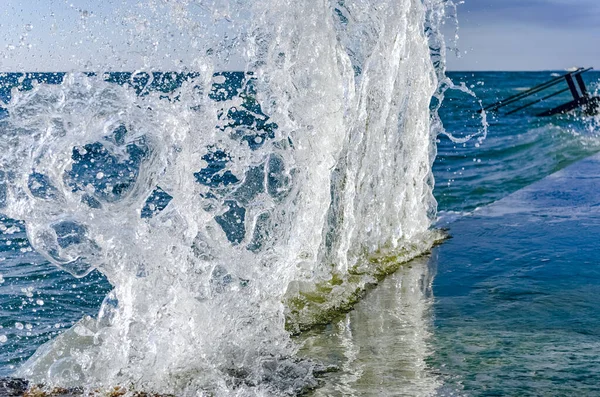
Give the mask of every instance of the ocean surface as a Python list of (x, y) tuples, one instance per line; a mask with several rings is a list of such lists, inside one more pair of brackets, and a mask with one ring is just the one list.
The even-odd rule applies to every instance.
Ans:
[(600, 394), (600, 319), (597, 308), (597, 297), (600, 292), (600, 263), (597, 251), (597, 237), (600, 232), (600, 179), (598, 175), (600, 156), (593, 155), (450, 224), (449, 228), (454, 238), (433, 250), (429, 263), (437, 274), (434, 280), (433, 330), (431, 366), (439, 369), (446, 389), (461, 395), (560, 396), (576, 395), (593, 396)]
[[(596, 303), (600, 287), (600, 262), (597, 252), (600, 223), (596, 210), (599, 202), (597, 173), (598, 160), (578, 161), (600, 151), (600, 135), (598, 118), (573, 115), (538, 118), (532, 115), (571, 99), (565, 94), (510, 115), (505, 114), (509, 109), (488, 115), (489, 128), (487, 138), (476, 148), (473, 141), (462, 146), (440, 139), (439, 152), (434, 169), (441, 224), (446, 223), (453, 238), (433, 250), (429, 264), (435, 275), (432, 287), (432, 354), (428, 364), (440, 371), (445, 387), (441, 389), (441, 395), (508, 396), (593, 396), (599, 394), (600, 318)], [(486, 105), (552, 78), (551, 73), (452, 73), (453, 81), (464, 81)], [(442, 117), (448, 130), (470, 132), (462, 127), (473, 107), (463, 94), (455, 108), (450, 101)], [(599, 73), (591, 73), (586, 76), (587, 86), (597, 93)]]
[[(431, 381), (431, 392), (443, 395), (568, 395), (580, 386), (583, 394), (598, 392), (598, 355), (600, 313), (590, 304), (598, 295), (598, 264), (593, 251), (571, 246), (564, 240), (582, 231), (580, 219), (569, 219), (570, 223), (559, 225), (536, 222), (517, 232), (504, 225), (508, 218), (473, 220), (482, 209), (600, 150), (600, 127), (596, 118), (574, 115), (537, 118), (536, 113), (567, 101), (570, 94), (564, 93), (515, 114), (488, 113), (485, 129), (478, 109), (552, 78), (558, 72), (454, 72), (448, 74), (456, 86), (470, 89), (474, 96), (458, 89), (448, 90), (439, 112), (448, 135), (437, 136), (437, 157), (433, 166), (438, 213), (437, 227), (448, 228), (454, 237), (424, 261), (413, 264), (410, 271), (392, 277), (378, 290), (373, 290), (361, 304), (368, 311), (369, 300), (383, 295), (392, 308), (377, 319), (359, 314), (343, 319), (354, 327), (379, 321), (387, 329), (407, 329), (404, 323), (393, 322), (412, 308), (396, 298), (401, 295), (400, 280), (432, 279), (432, 288), (419, 297), (407, 294), (418, 302), (420, 320), (409, 326), (424, 329), (418, 337), (407, 333), (402, 346), (397, 339), (383, 340), (385, 333), (368, 332), (359, 339), (371, 341), (384, 352), (395, 345), (394, 360), (384, 362), (389, 371), (371, 371), (371, 381), (394, 378), (415, 354), (423, 358), (418, 376)], [(37, 347), (71, 327), (85, 315), (95, 316), (111, 285), (96, 270), (79, 280), (49, 264), (29, 247), (22, 223), (3, 217), (0, 226), (0, 376), (10, 375)], [(175, 100), (166, 95), (190, 76), (164, 73), (153, 76), (118, 73), (105, 76), (111, 83), (132, 85), (141, 96), (149, 90), (165, 91), (165, 100)], [(60, 84), (64, 74), (5, 74), (0, 76), (0, 100), (8, 103), (13, 89), (28, 90), (32, 84)], [(348, 391), (366, 396), (372, 385), (360, 392), (360, 374), (348, 366), (346, 372), (328, 375), (329, 386), (346, 377), (325, 396)], [(307, 345), (326, 346), (335, 338), (343, 346), (346, 327), (335, 325), (307, 336)], [(235, 183), (234, 176), (225, 172), (217, 182), (213, 177), (226, 159), (215, 156), (196, 177), (199, 183)], [(261, 111), (257, 103), (249, 101), (234, 116), (237, 123), (252, 125)], [(165, 207), (170, 199), (164, 192), (156, 191), (141, 214), (148, 217)], [(248, 145), (259, 144), (277, 127), (261, 117), (257, 136), (248, 137)], [(591, 72), (584, 77), (591, 92), (599, 89), (600, 73)], [(224, 230), (232, 243), (237, 238), (236, 223), (223, 219)], [(240, 84), (241, 74), (224, 74), (226, 85)], [(409, 385), (389, 383), (382, 393), (392, 387), (407, 388), (398, 394), (413, 395)], [(307, 354), (327, 361), (328, 354), (315, 348)], [(220, 101), (220, 87), (215, 87), (213, 98)], [(328, 334), (329, 342), (318, 342)], [(4, 194), (0, 183), (0, 201)], [(412, 356), (401, 357), (408, 350)], [(380, 360), (384, 353), (374, 354)]]

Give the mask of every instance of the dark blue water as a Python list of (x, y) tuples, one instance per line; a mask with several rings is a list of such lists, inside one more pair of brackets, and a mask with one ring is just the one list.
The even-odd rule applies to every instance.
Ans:
[[(431, 367), (440, 372), (446, 384), (441, 394), (476, 396), (593, 396), (600, 395), (600, 312), (597, 307), (600, 290), (600, 258), (597, 252), (597, 237), (600, 232), (600, 184), (598, 159), (577, 161), (599, 151), (597, 119), (571, 116), (536, 118), (532, 114), (570, 99), (568, 95), (518, 115), (492, 114), (487, 139), (476, 148), (474, 144), (456, 145), (445, 139), (440, 140), (439, 155), (434, 168), (437, 179), (437, 195), (441, 210), (468, 212), (479, 207), (479, 211), (463, 216), (446, 216), (447, 226), (453, 238), (434, 250), (430, 264), (437, 272), (433, 286), (435, 301), (433, 312), (434, 322), (433, 355), (430, 360)], [(453, 75), (455, 80), (464, 80), (487, 104), (516, 92), (516, 87), (529, 87), (550, 78), (549, 73), (462, 73)], [(461, 124), (460, 119), (475, 107), (472, 102), (458, 99), (464, 108), (443, 114), (448, 128), (467, 134), (474, 124)], [(589, 74), (588, 86), (593, 86), (600, 75)], [(532, 185), (529, 184), (561, 169), (565, 170)]]
[[(469, 211), (497, 200), (576, 161), (600, 150), (598, 138), (597, 120), (592, 118), (582, 119), (572, 115), (540, 118), (533, 115), (573, 99), (569, 93), (564, 93), (517, 113), (506, 115), (501, 112), (487, 114), (489, 124), (487, 138), (481, 143), (475, 138), (464, 144), (455, 143), (444, 137), (439, 137), (438, 154), (434, 166), (434, 173), (436, 181), (435, 194), (441, 211)], [(481, 120), (477, 112), (481, 107), (478, 100), (487, 105), (553, 78), (554, 72), (458, 72), (448, 74), (457, 85), (463, 83), (477, 95), (477, 100), (457, 90), (450, 90), (440, 111), (440, 115), (447, 131), (458, 137), (476, 134), (481, 128)], [(600, 72), (591, 72), (583, 75), (588, 87), (595, 90), (600, 79)], [(554, 92), (551, 90), (540, 94), (543, 95)], [(564, 88), (564, 83), (555, 90)], [(526, 99), (524, 103), (534, 99)]]
[(438, 271), (434, 284), (435, 304), (435, 355), (431, 362), (445, 375), (447, 384), (467, 395), (566, 395), (600, 395), (600, 318), (598, 307), (600, 292), (600, 262), (597, 238), (600, 232), (600, 157), (595, 156), (574, 165), (555, 175), (518, 192), (450, 225), (450, 231), (455, 237), (434, 251), (432, 260)]
[[(434, 284), (434, 353), (430, 365), (443, 375), (449, 390), (471, 395), (567, 395), (579, 385), (582, 391), (593, 395), (597, 381), (600, 315), (592, 302), (599, 292), (593, 237), (599, 230), (596, 216), (581, 218), (568, 213), (564, 216), (509, 214), (493, 217), (469, 214), (475, 209), (484, 207), (600, 150), (596, 119), (574, 116), (538, 118), (533, 114), (568, 100), (570, 95), (566, 93), (522, 112), (511, 115), (488, 114), (487, 139), (458, 143), (444, 136), (438, 136), (438, 155), (433, 168), (436, 181), (435, 193), (441, 218), (438, 225), (448, 227), (454, 237), (432, 253), (437, 273)], [(0, 238), (0, 335), (7, 340), (0, 342), (0, 376), (8, 374), (35, 351), (38, 346), (69, 327), (84, 315), (94, 315), (111, 286), (95, 271), (79, 280), (49, 264), (29, 248), (22, 224), (3, 217)], [(458, 138), (476, 134), (482, 129), (478, 101), (487, 104), (552, 78), (552, 72), (520, 73), (491, 73), (451, 73), (450, 77), (458, 84), (463, 83), (477, 95), (477, 99), (457, 90), (448, 91), (440, 115), (448, 132)], [(165, 73), (155, 75), (119, 73), (104, 76), (111, 82), (131, 85), (141, 96), (151, 90), (164, 92), (164, 100), (178, 100), (171, 92), (191, 76)], [(242, 106), (227, 115), (234, 127), (251, 126), (253, 131), (243, 136), (249, 145), (258, 145), (272, 137), (276, 125), (263, 118), (258, 125), (252, 114), (261, 112), (249, 89)], [(5, 74), (0, 79), (0, 97), (5, 102), (10, 101), (11, 89), (29, 89), (33, 83), (60, 84), (64, 74)], [(228, 154), (215, 151), (206, 160), (209, 165), (195, 174), (198, 182), (215, 189), (240, 182), (232, 175), (220, 174)], [(243, 74), (229, 73), (223, 86), (214, 86), (213, 99), (240, 93)], [(166, 206), (170, 198), (158, 185), (142, 211), (142, 216), (149, 217)], [(217, 221), (234, 244), (241, 233), (233, 219), (243, 215), (239, 208)], [(587, 73), (587, 85), (593, 90), (600, 78), (599, 73)], [(103, 152), (101, 147), (88, 150), (101, 164)], [(127, 190), (128, 180), (119, 180), (112, 184)], [(543, 202), (543, 198), (529, 197), (530, 202)], [(139, 142), (133, 150), (143, 150), (143, 142)], [(115, 141), (121, 132), (114, 130)]]

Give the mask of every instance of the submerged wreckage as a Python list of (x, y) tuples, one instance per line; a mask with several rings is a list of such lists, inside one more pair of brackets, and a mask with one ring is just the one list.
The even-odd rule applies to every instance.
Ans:
[[(600, 97), (591, 95), (588, 90), (582, 77), (583, 73), (588, 72), (594, 68), (578, 68), (563, 75), (558, 76), (550, 80), (536, 86), (487, 106), (482, 110), (489, 111), (496, 111), (507, 106), (510, 106), (505, 114), (507, 115), (515, 113), (548, 100), (570, 90), (573, 100), (535, 114), (536, 116), (541, 117), (549, 116), (566, 113), (580, 108), (586, 114), (591, 115), (598, 114), (600, 107)], [(552, 88), (561, 88), (548, 93), (547, 92)], [(533, 100), (525, 102), (521, 102), (529, 98)], [(566, 82), (566, 87), (562, 86)]]

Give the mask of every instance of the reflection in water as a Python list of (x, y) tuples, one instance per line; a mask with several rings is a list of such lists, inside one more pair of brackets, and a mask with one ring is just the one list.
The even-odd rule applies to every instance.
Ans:
[(350, 312), (324, 329), (313, 331), (299, 337), (304, 344), (300, 354), (337, 367), (338, 370), (325, 375), (324, 386), (314, 392), (313, 396), (365, 396), (370, 395), (425, 396), (434, 395), (441, 385), (437, 376), (428, 367), (426, 361), (432, 352), (429, 341), (432, 335), (432, 325), (431, 308), (433, 301), (431, 290), (432, 281), (435, 271), (431, 268), (428, 256), (413, 261), (385, 280), (373, 290)]

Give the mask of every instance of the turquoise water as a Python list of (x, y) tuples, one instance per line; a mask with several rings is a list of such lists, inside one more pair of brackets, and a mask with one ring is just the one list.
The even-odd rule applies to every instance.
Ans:
[[(445, 136), (438, 136), (438, 155), (433, 168), (436, 182), (435, 192), (440, 218), (438, 225), (449, 228), (454, 238), (433, 252), (430, 265), (436, 274), (433, 283), (433, 306), (429, 309), (432, 322), (430, 347), (433, 351), (426, 364), (442, 378), (446, 385), (439, 393), (463, 393), (467, 395), (535, 395), (540, 390), (553, 394), (567, 393), (580, 385), (591, 394), (596, 381), (599, 315), (591, 303), (598, 292), (598, 276), (591, 237), (584, 244), (567, 243), (584, 232), (592, 237), (597, 230), (593, 222), (582, 229), (582, 219), (570, 217), (562, 223), (548, 223), (537, 218), (522, 229), (512, 229), (507, 226), (521, 221), (515, 215), (478, 221), (467, 215), (600, 150), (595, 118), (565, 117), (533, 118), (536, 109), (553, 106), (568, 98), (568, 94), (531, 110), (509, 116), (488, 114), (487, 138), (479, 140), (477, 136), (464, 143), (453, 141)], [(0, 346), (0, 376), (8, 375), (43, 343), (68, 328), (85, 315), (95, 315), (110, 286), (99, 273), (93, 272), (79, 280), (47, 263), (29, 248), (22, 226), (16, 221), (3, 219), (0, 254), (4, 258), (0, 264), (0, 334), (7, 338)], [(457, 90), (448, 91), (440, 115), (447, 131), (457, 138), (481, 133), (481, 120), (478, 113), (480, 99), (485, 105), (551, 78), (552, 72), (530, 73), (449, 73), (455, 84), (463, 83), (476, 94), (477, 99)], [(135, 85), (142, 96), (145, 88), (163, 90), (167, 99), (169, 90), (181, 83), (183, 77), (175, 75), (152, 80), (151, 87), (143, 76), (121, 74), (109, 76), (115, 83)], [(26, 87), (32, 79), (57, 84), (62, 79), (60, 75), (4, 76), (5, 88), (0, 93), (5, 101), (10, 98), (10, 87)], [(224, 157), (208, 158), (209, 166), (196, 177), (209, 186)], [(247, 117), (257, 104), (249, 102), (237, 116), (238, 123), (252, 123)], [(223, 221), (222, 226), (233, 242), (236, 237), (235, 223)], [(264, 139), (277, 126), (264, 122), (259, 133)], [(600, 77), (599, 73), (590, 73), (585, 77), (589, 87), (594, 87)], [(168, 197), (157, 195), (153, 208), (161, 208)], [(225, 173), (220, 183), (233, 183)]]

